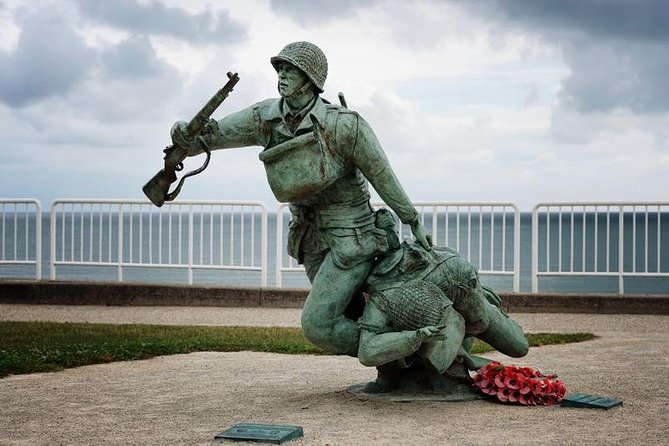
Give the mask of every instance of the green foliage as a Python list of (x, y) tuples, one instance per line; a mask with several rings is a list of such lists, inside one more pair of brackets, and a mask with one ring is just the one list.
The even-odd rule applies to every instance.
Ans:
[[(144, 359), (156, 356), (204, 351), (232, 352), (237, 351), (252, 351), (294, 354), (323, 354), (322, 350), (305, 340), (299, 328), (260, 327), (225, 327), (106, 324), (36, 322), (0, 322), (0, 377), (12, 374), (52, 371), (84, 365), (129, 360)], [(543, 334), (527, 335), (532, 346), (581, 341), (594, 338), (591, 333), (563, 334)], [(479, 353), (493, 349), (478, 340), (474, 347), (474, 352)]]

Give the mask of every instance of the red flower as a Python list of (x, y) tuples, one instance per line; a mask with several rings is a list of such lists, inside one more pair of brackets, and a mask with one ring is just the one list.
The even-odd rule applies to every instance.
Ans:
[(508, 401), (512, 403), (518, 402), (521, 396), (520, 392), (517, 390), (512, 390), (510, 394), (509, 393)]
[(534, 400), (532, 395), (520, 394), (520, 395), (518, 399), (518, 403), (525, 405), (534, 405)]
[(522, 381), (523, 377), (517, 373), (512, 373), (514, 374), (509, 374), (505, 377), (504, 382), (505, 387), (512, 389), (519, 389), (520, 385), (519, 384), (520, 381)]
[(498, 390), (496, 395), (498, 400), (502, 402), (506, 402), (509, 401), (509, 397), (511, 393), (510, 389), (503, 388)]

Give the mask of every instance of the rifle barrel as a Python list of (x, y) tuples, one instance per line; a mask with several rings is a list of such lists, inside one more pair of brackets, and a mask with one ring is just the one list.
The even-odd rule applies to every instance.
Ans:
[(239, 80), (238, 73), (228, 72), (227, 75), (229, 79), (227, 83), (217, 92), (216, 92), (202, 108), (190, 121), (187, 128), (189, 134), (193, 137), (197, 136), (202, 130), (215, 110), (219, 107), (233, 89), (236, 84)]

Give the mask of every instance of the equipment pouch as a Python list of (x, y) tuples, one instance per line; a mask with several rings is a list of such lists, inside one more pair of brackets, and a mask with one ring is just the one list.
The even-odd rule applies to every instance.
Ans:
[(344, 166), (338, 162), (328, 148), (324, 137), (319, 131), (316, 123), (314, 131), (301, 135), (265, 150), (259, 154), (259, 158), (264, 164), (269, 185), (274, 195), (279, 202), (298, 202), (310, 199), (343, 176)]
[(334, 228), (325, 230), (325, 238), (331, 250), (333, 262), (339, 267), (343, 269), (349, 269), (357, 265), (362, 262), (388, 251), (388, 246), (385, 231), (374, 227), (370, 229), (364, 228), (348, 229), (350, 228)]

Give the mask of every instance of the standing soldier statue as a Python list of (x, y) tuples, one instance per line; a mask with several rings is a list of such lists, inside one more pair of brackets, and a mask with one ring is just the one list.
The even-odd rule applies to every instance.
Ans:
[(328, 69), (326, 57), (316, 45), (308, 42), (295, 42), (287, 45), (270, 61), (277, 73), (280, 98), (264, 100), (218, 121), (211, 119), (198, 135), (192, 135), (186, 122), (180, 121), (173, 126), (171, 134), (174, 145), (165, 160), (177, 165), (187, 157), (218, 149), (252, 146), (265, 147), (259, 156), (264, 164), (270, 188), (279, 202), (290, 203), (292, 218), (289, 228), (288, 253), (304, 266), (312, 286), (304, 306), (301, 322), (305, 337), (331, 354), (357, 355), (360, 335), (360, 327), (345, 315), (345, 311), (371, 271), (375, 258), (389, 251), (387, 232), (376, 225), (375, 212), (369, 204), (368, 181), (403, 223), (410, 225), (415, 241), (426, 250), (431, 250), (431, 239), (418, 218), (417, 212), (400, 184), (371, 128), (362, 117), (342, 106), (333, 105), (321, 98)]

